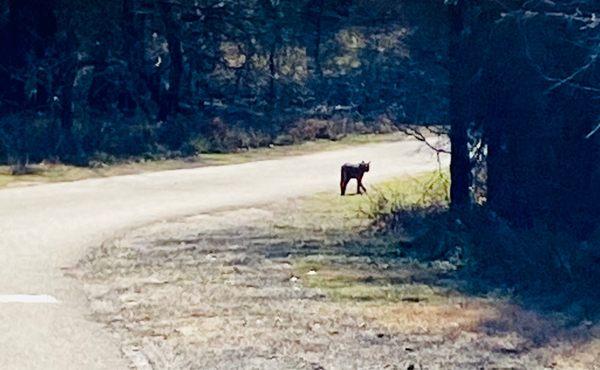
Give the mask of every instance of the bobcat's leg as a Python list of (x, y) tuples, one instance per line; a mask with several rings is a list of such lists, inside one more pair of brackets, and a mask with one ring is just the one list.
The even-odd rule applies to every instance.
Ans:
[(347, 183), (346, 178), (346, 171), (345, 166), (342, 166), (341, 170), (341, 174), (340, 187), (341, 195), (344, 196), (345, 194), (346, 187)]
[(340, 185), (341, 195), (344, 196), (346, 191), (347, 183), (348, 183), (347, 179), (343, 178), (341, 179)]
[(357, 178), (357, 194), (362, 194), (364, 190), (364, 193), (367, 193), (367, 191), (363, 184), (362, 183), (362, 176), (361, 176)]

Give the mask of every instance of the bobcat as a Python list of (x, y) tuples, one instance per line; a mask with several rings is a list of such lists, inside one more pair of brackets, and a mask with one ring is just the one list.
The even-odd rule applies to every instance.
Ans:
[(364, 173), (369, 171), (370, 162), (362, 162), (358, 164), (351, 164), (345, 163), (341, 168), (341, 180), (340, 184), (341, 192), (341, 196), (345, 195), (346, 189), (348, 182), (352, 179), (357, 179), (357, 194), (362, 194), (362, 191), (367, 192), (365, 188), (362, 183), (362, 180)]

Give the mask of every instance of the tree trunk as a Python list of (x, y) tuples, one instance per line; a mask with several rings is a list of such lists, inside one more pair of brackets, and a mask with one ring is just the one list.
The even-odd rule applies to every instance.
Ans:
[(66, 158), (73, 161), (73, 157), (77, 152), (77, 146), (75, 142), (73, 132), (74, 115), (73, 108), (74, 110), (73, 91), (74, 85), (77, 73), (76, 67), (76, 63), (70, 63), (63, 76), (64, 79), (61, 94), (60, 133), (58, 147), (57, 151), (60, 157)]
[(170, 59), (169, 80), (169, 85), (165, 90), (164, 98), (161, 99), (158, 120), (166, 122), (177, 111), (179, 103), (181, 82), (181, 78), (183, 74), (183, 60), (182, 45), (178, 30), (179, 26), (177, 21), (174, 16), (172, 9), (172, 4), (165, 2), (160, 2), (160, 8), (164, 24), (169, 51)]
[(36, 63), (41, 59), (46, 57), (46, 53), (57, 32), (57, 20), (54, 12), (56, 4), (56, 0), (8, 0), (8, 20), (2, 36), (6, 49), (2, 64), (0, 82), (3, 82), (0, 93), (7, 104), (3, 104), (7, 111), (1, 113), (13, 113), (19, 125), (14, 132), (10, 156), (15, 160), (17, 172), (23, 172), (28, 162), (28, 154), (33, 142), (29, 136), (31, 121), (29, 114), (35, 112), (46, 104), (40, 97), (48, 98), (48, 93), (44, 87), (38, 84), (37, 89), (27, 89), (25, 81), (33, 74), (37, 73)]
[(450, 191), (451, 203), (452, 207), (460, 207), (470, 204), (471, 166), (468, 145), (468, 118), (466, 112), (465, 91), (467, 86), (464, 82), (466, 79), (464, 55), (462, 43), (462, 34), (464, 27), (465, 0), (460, 0), (454, 5), (449, 5), (450, 29), (449, 58), (449, 76), (450, 84), (449, 93), (450, 97), (449, 118), (451, 127), (450, 132), (451, 150), (452, 150), (450, 167), (451, 177), (451, 187)]
[(79, 150), (73, 134), (74, 112), (74, 87), (79, 65), (77, 58), (77, 37), (73, 31), (69, 30), (59, 44), (65, 59), (63, 60), (59, 69), (57, 79), (60, 85), (58, 96), (60, 104), (59, 118), (60, 124), (54, 151), (59, 158), (71, 161), (75, 160), (76, 155)]
[[(128, 64), (128, 68), (132, 76), (133, 92), (131, 99), (136, 102), (134, 108), (140, 108), (148, 119), (154, 115), (151, 102), (159, 104), (160, 89), (153, 81), (152, 72), (148, 70), (148, 66), (146, 62), (144, 54), (145, 40), (145, 31), (147, 27), (144, 23), (147, 19), (147, 15), (136, 12), (136, 2), (133, 0), (123, 0), (122, 7), (123, 18), (122, 21), (122, 27), (125, 39), (125, 58)], [(132, 114), (132, 108), (130, 114)]]
[(324, 0), (317, 0), (317, 12), (315, 22), (316, 22), (315, 29), (315, 40), (314, 53), (313, 57), (315, 65), (315, 74), (318, 80), (320, 81), (322, 77), (322, 69), (320, 59), (320, 53), (322, 38), (322, 16), (324, 8)]
[(276, 89), (276, 77), (277, 71), (275, 58), (276, 48), (275, 42), (273, 42), (270, 49), (269, 56), (269, 89), (268, 100), (273, 111), (275, 108), (277, 96)]
[(263, 4), (268, 22), (271, 26), (268, 63), (269, 67), (269, 89), (267, 99), (269, 106), (269, 121), (271, 125), (271, 129), (277, 129), (278, 125), (278, 116), (279, 98), (277, 88), (277, 70), (276, 55), (278, 48), (281, 43), (281, 27), (279, 21), (279, 15), (276, 8), (271, 2), (271, 0), (263, 0)]

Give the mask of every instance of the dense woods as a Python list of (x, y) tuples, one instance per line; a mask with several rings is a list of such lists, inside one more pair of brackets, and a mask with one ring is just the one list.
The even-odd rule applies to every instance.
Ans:
[(399, 6), (393, 2), (313, 0), (309, 1), (163, 1), (117, 0), (111, 1), (2, 1), (3, 54), (11, 56), (2, 60), (1, 129), (4, 140), (0, 155), (6, 161), (35, 161), (51, 159), (84, 164), (93, 156), (147, 155), (174, 152), (185, 155), (201, 150), (218, 151), (321, 136), (333, 138), (348, 131), (375, 130), (389, 121), (442, 123), (445, 110), (445, 69), (441, 61), (445, 52), (443, 4), (408, 1)]
[(479, 202), (517, 226), (528, 228), (540, 223), (585, 240), (593, 235), (600, 219), (600, 103), (600, 21), (598, 0), (560, 1), (376, 0), (256, 0), (190, 1), (110, 0), (4, 0), (0, 2), (1, 51), (0, 68), (0, 159), (18, 170), (28, 162), (47, 160), (84, 165), (94, 158), (105, 161), (130, 156), (192, 155), (204, 151), (222, 151), (317, 138), (336, 138), (348, 132), (382, 131), (407, 124), (447, 128), (452, 145), (452, 204), (460, 209)]

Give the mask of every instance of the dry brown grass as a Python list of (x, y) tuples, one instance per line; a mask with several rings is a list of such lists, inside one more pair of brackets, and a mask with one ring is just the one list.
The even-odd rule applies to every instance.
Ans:
[[(546, 315), (526, 309), (511, 301), (510, 297), (491, 294), (484, 296), (464, 293), (452, 267), (446, 264), (424, 264), (398, 257), (387, 243), (364, 231), (368, 229), (368, 220), (355, 218), (357, 210), (370, 200), (366, 197), (341, 198), (332, 194), (322, 194), (316, 197), (250, 209), (215, 213), (149, 226), (132, 232), (122, 239), (94, 251), (73, 273), (83, 280), (96, 318), (120, 337), (124, 353), (137, 368), (169, 368), (352, 369), (408, 369), (480, 369), (508, 368), (517, 369), (597, 369), (600, 362), (599, 326), (584, 322), (572, 327), (563, 317)], [(406, 186), (406, 181), (397, 181), (396, 186)]]

